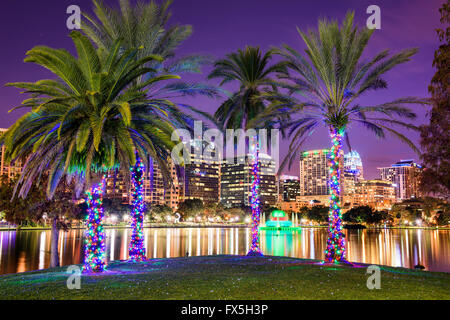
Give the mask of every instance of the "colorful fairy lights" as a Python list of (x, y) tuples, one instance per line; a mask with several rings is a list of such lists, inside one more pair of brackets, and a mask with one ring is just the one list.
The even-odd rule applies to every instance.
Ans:
[(146, 260), (146, 250), (144, 244), (143, 224), (145, 207), (144, 196), (144, 165), (141, 159), (137, 155), (136, 165), (131, 168), (132, 180), (134, 187), (132, 194), (133, 200), (132, 204), (133, 206), (131, 216), (131, 223), (132, 233), (129, 248), (129, 260), (134, 262)]
[(250, 202), (252, 213), (252, 231), (251, 229), (252, 240), (250, 249), (247, 255), (256, 256), (263, 256), (262, 252), (259, 246), (259, 234), (260, 212), (260, 204), (259, 189), (260, 185), (259, 172), (260, 171), (259, 154), (257, 143), (255, 143), (254, 147), (255, 149), (252, 153), (252, 174), (251, 193)]
[(84, 266), (83, 271), (88, 272), (103, 272), (106, 266), (105, 259), (105, 234), (103, 226), (103, 222), (104, 214), (102, 206), (102, 199), (105, 183), (105, 175), (98, 185), (91, 187), (91, 189), (86, 192), (86, 202), (88, 207), (88, 211), (85, 223), (86, 223), (85, 240), (85, 247)]
[(345, 132), (344, 128), (337, 130), (332, 127), (330, 135), (331, 136), (333, 145), (330, 150), (329, 160), (330, 166), (330, 179), (329, 183), (331, 191), (329, 217), (329, 234), (327, 242), (327, 247), (325, 251), (325, 258), (326, 262), (342, 262), (346, 261), (345, 256), (346, 250), (345, 239), (342, 230), (342, 218), (340, 196), (340, 164), (342, 156), (341, 152), (342, 148), (342, 143)]

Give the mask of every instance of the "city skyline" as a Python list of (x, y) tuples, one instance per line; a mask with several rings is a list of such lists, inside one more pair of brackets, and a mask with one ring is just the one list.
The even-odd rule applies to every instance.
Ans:
[[(327, 1), (312, 3), (306, 7), (292, 1), (285, 1), (282, 7), (268, 1), (247, 1), (240, 12), (232, 12), (234, 7), (230, 2), (224, 3), (205, 1), (190, 3), (175, 1), (172, 7), (173, 14), (170, 23), (192, 24), (194, 31), (193, 36), (177, 51), (181, 56), (197, 53), (212, 54), (214, 58), (221, 58), (231, 50), (243, 47), (245, 44), (256, 45), (266, 50), (272, 45), (290, 44), (297, 48), (302, 48), (300, 39), (295, 30), (295, 25), (301, 28), (316, 27), (318, 18), (324, 16), (341, 19), (347, 10), (354, 10), (356, 20), (359, 25), (364, 25), (367, 18), (366, 9), (371, 3), (367, 1), (349, 1), (343, 5)], [(375, 32), (369, 51), (375, 52), (388, 47), (394, 52), (406, 47), (419, 47), (419, 52), (413, 60), (388, 74), (387, 79), (391, 86), (382, 97), (370, 94), (362, 101), (375, 103), (403, 96), (419, 96), (428, 97), (427, 87), (435, 68), (431, 65), (434, 49), (437, 44), (434, 28), (438, 26), (438, 12), (434, 9), (441, 1), (433, 1), (434, 5), (420, 1), (398, 1), (394, 4), (381, 0), (378, 4), (382, 11), (382, 29)], [(22, 4), (10, 3), (10, 10), (1, 12), (1, 32), (4, 37), (9, 39), (9, 48), (1, 53), (3, 59), (10, 62), (4, 66), (0, 80), (2, 84), (13, 81), (35, 80), (48, 76), (47, 71), (23, 62), (24, 53), (35, 45), (44, 44), (57, 47), (64, 47), (73, 52), (65, 22), (67, 18), (66, 9), (73, 2), (65, 1), (45, 5), (45, 0), (38, 3), (29, 2), (24, 13)], [(369, 180), (378, 177), (378, 167), (387, 167), (399, 159), (413, 159), (419, 163), (419, 157), (405, 145), (390, 136), (383, 142), (362, 131), (357, 135), (353, 135), (350, 127), (350, 140), (353, 148), (357, 149), (365, 161), (365, 174)], [(4, 115), (0, 120), (0, 127), (9, 127), (23, 112), (5, 113), (10, 109), (20, 104), (22, 97), (18, 94), (19, 90), (0, 86), (1, 99), (0, 110)], [(327, 148), (329, 144), (326, 130), (319, 130), (304, 146), (304, 150)], [(196, 105), (204, 111), (214, 112), (222, 100), (199, 98), (188, 98), (187, 102)], [(419, 117), (415, 123), (419, 125), (425, 123), (426, 108), (415, 107)], [(12, 34), (7, 26), (18, 20), (17, 15), (25, 16), (20, 28), (16, 28)], [(83, 11), (91, 11), (91, 0), (81, 0), (76, 2)], [(210, 68), (204, 68), (203, 73), (189, 78), (195, 80), (204, 80)], [(293, 167), (283, 173), (296, 175), (298, 171), (298, 160)], [(418, 134), (408, 131), (408, 135), (418, 144)], [(204, 19), (204, 11), (209, 11), (214, 19)], [(281, 157), (286, 155), (288, 149), (284, 146), (281, 150)], [(269, 15), (276, 23), (266, 24)], [(248, 10), (255, 10), (255, 14), (247, 17)], [(233, 32), (234, 37), (225, 37), (229, 32)], [(116, 1), (106, 1), (111, 4), (116, 5)], [(225, 89), (232, 90), (227, 85)]]
[[(249, 154), (242, 156), (235, 156), (231, 164), (226, 158), (212, 161), (196, 155), (194, 146), (191, 146), (190, 155), (191, 162), (182, 169), (178, 171), (170, 160), (170, 170), (174, 185), (170, 186), (165, 184), (158, 165), (150, 158), (148, 167), (144, 175), (144, 201), (150, 205), (166, 205), (176, 211), (181, 201), (198, 199), (206, 203), (221, 203), (227, 207), (249, 206), (250, 188), (250, 173)], [(284, 210), (291, 210), (314, 200), (319, 204), (328, 204), (329, 199), (328, 172), (328, 159), (329, 149), (320, 149), (316, 150), (304, 150), (300, 157), (300, 171), (295, 176), (282, 173), (276, 174), (275, 165), (270, 155), (261, 154), (261, 189), (262, 204), (280, 207)], [(364, 179), (363, 174), (364, 169), (363, 161), (356, 149), (344, 154), (341, 169), (343, 196), (342, 201), (352, 207), (367, 203), (376, 203), (367, 199), (367, 191), (362, 191), (367, 185), (380, 187), (380, 203), (373, 206), (386, 208), (395, 202), (419, 197), (417, 189), (417, 180), (411, 170), (422, 169), (411, 159), (402, 159), (386, 167), (377, 168), (380, 175), (374, 179)], [(123, 171), (110, 172), (106, 181), (106, 190), (105, 197), (111, 199), (121, 199), (123, 203), (131, 203), (133, 188), (126, 190)], [(4, 145), (0, 151), (0, 174), (7, 174), (10, 179), (21, 172), (21, 164), (6, 164), (3, 158)], [(391, 204), (391, 194), (383, 190), (387, 187), (392, 187), (394, 194), (394, 200)], [(0, 133), (6, 131), (5, 127), (0, 129)], [(369, 193), (376, 190), (368, 189)]]

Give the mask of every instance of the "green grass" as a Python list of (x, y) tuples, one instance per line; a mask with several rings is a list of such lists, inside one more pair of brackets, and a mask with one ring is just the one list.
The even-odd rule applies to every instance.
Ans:
[(361, 265), (354, 267), (343, 265), (320, 265), (318, 261), (280, 257), (257, 257), (225, 256), (196, 257), (164, 259), (154, 259), (141, 263), (113, 262), (109, 265), (107, 273), (82, 275), (80, 290), (68, 290), (66, 284), (67, 278), (66, 267), (0, 276), (0, 299), (251, 299), (414, 299), (450, 299), (450, 274), (386, 267), (381, 267), (381, 289), (369, 290), (366, 285), (367, 278), (366, 267)]

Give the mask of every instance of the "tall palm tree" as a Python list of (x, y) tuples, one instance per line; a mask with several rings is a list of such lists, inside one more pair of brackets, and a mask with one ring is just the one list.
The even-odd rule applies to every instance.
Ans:
[(407, 49), (391, 55), (388, 49), (378, 53), (366, 61), (361, 60), (373, 32), (366, 28), (358, 29), (354, 24), (354, 13), (348, 13), (340, 26), (336, 21), (320, 20), (317, 30), (310, 30), (306, 33), (297, 29), (306, 46), (306, 57), (288, 45), (274, 51), (282, 57), (289, 72), (280, 78), (287, 79), (283, 86), (290, 93), (285, 95), (278, 93), (268, 95), (277, 100), (258, 121), (263, 121), (267, 117), (272, 118), (278, 114), (299, 112), (297, 117), (288, 124), (292, 138), (288, 155), (282, 163), (281, 168), (287, 164), (291, 165), (297, 157), (303, 142), (320, 126), (325, 126), (329, 131), (332, 143), (329, 155), (330, 175), (329, 185), (331, 192), (329, 218), (329, 236), (325, 253), (326, 262), (345, 261), (345, 240), (342, 232), (341, 213), (341, 174), (339, 165), (342, 161), (343, 139), (350, 145), (347, 132), (351, 124), (361, 124), (379, 137), (384, 138), (386, 132), (393, 134), (418, 152), (413, 143), (403, 134), (394, 129), (392, 125), (417, 130), (417, 127), (398, 118), (414, 119), (417, 115), (406, 105), (411, 104), (427, 104), (426, 100), (413, 97), (401, 98), (377, 105), (364, 105), (358, 100), (366, 93), (387, 88), (387, 82), (382, 78), (386, 73), (397, 65), (408, 62), (418, 49)]
[[(85, 19), (82, 24), (83, 31), (94, 41), (99, 48), (109, 50), (118, 39), (122, 39), (122, 49), (141, 48), (134, 59), (138, 60), (148, 55), (156, 54), (162, 57), (162, 61), (152, 61), (147, 63), (156, 71), (136, 79), (136, 83), (148, 89), (147, 94), (154, 104), (158, 104), (158, 113), (154, 107), (147, 111), (153, 116), (171, 122), (174, 127), (179, 128), (191, 129), (193, 119), (181, 110), (179, 106), (171, 102), (179, 96), (194, 95), (200, 94), (212, 97), (216, 95), (216, 89), (206, 85), (197, 83), (188, 83), (180, 81), (172, 82), (160, 87), (158, 82), (151, 81), (154, 77), (170, 74), (200, 73), (202, 65), (207, 61), (204, 56), (194, 55), (175, 60), (175, 51), (192, 33), (192, 26), (182, 25), (166, 26), (170, 17), (169, 7), (173, 1), (167, 1), (160, 5), (153, 1), (147, 3), (139, 2), (133, 7), (128, 0), (119, 0), (120, 8), (113, 8), (97, 1), (93, 0), (95, 17), (88, 14), (84, 14)], [(140, 159), (131, 170), (135, 187), (132, 196), (133, 209), (132, 220), (132, 235), (129, 247), (129, 254), (130, 260), (141, 261), (145, 259), (145, 250), (142, 226), (143, 218), (144, 199), (141, 195), (142, 181), (144, 174), (144, 168)], [(161, 169), (165, 180), (169, 180), (170, 176), (167, 158), (153, 158)], [(184, 106), (195, 112), (195, 108)]]
[[(280, 64), (269, 65), (272, 55), (272, 51), (268, 51), (263, 55), (259, 48), (251, 47), (247, 47), (243, 50), (240, 50), (236, 53), (231, 53), (226, 56), (226, 59), (215, 61), (214, 68), (208, 76), (209, 79), (222, 79), (220, 86), (229, 83), (239, 83), (239, 89), (220, 105), (214, 116), (220, 127), (227, 129), (250, 129), (249, 124), (266, 109), (266, 103), (262, 96), (264, 92), (271, 91), (277, 86), (277, 82), (270, 77), (284, 70)], [(248, 255), (262, 255), (259, 245), (259, 241), (258, 230), (260, 218), (259, 173), (259, 146), (258, 137), (254, 137), (250, 144), (250, 149), (252, 156), (252, 175), (251, 196), (250, 200), (252, 211), (252, 244)], [(267, 128), (268, 124), (267, 122), (261, 126)]]
[[(163, 59), (155, 55), (150, 55), (135, 61), (138, 49), (121, 50), (121, 43), (117, 41), (111, 50), (96, 49), (87, 37), (75, 30), (70, 35), (76, 47), (78, 59), (65, 50), (38, 46), (27, 52), (26, 62), (31, 62), (46, 68), (57, 76), (56, 80), (41, 80), (34, 83), (25, 82), (8, 84), (25, 90), (32, 97), (23, 101), (21, 106), (32, 109), (19, 119), (1, 138), (6, 147), (5, 156), (7, 160), (26, 159), (21, 176), (15, 190), (20, 196), (25, 197), (33, 182), (39, 183), (42, 173), (48, 171), (47, 196), (51, 198), (62, 177), (66, 176), (68, 181), (75, 181), (77, 193), (87, 189), (87, 201), (90, 210), (86, 220), (88, 229), (86, 235), (85, 258), (85, 269), (100, 272), (104, 270), (104, 249), (103, 212), (101, 206), (103, 188), (102, 177), (105, 171), (112, 168), (135, 166), (136, 158), (151, 153), (154, 157), (164, 155), (175, 143), (171, 141), (172, 127), (169, 123), (150, 116), (147, 109), (152, 105), (141, 85), (132, 85), (138, 77), (155, 71), (145, 65), (149, 62)], [(152, 79), (156, 81), (179, 77), (166, 75)]]

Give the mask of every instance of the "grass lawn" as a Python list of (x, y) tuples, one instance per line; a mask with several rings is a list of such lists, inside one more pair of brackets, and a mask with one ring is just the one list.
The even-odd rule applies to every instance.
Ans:
[(131, 263), (120, 261), (110, 263), (108, 271), (102, 274), (82, 274), (80, 290), (69, 290), (66, 285), (67, 278), (66, 267), (0, 276), (0, 299), (250, 299), (435, 299), (450, 299), (450, 274), (388, 267), (381, 267), (381, 289), (369, 290), (366, 285), (367, 277), (366, 266), (359, 264), (353, 267), (345, 265), (320, 265), (319, 261), (281, 257), (250, 257), (221, 255), (183, 258), (155, 259), (140, 263)]

